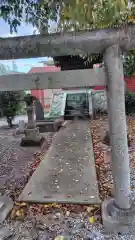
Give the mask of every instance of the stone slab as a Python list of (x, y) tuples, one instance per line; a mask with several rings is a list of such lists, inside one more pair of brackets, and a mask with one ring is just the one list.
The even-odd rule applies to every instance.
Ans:
[(94, 158), (92, 142), (90, 129), (90, 125), (89, 121), (83, 120), (75, 122), (69, 121), (69, 123), (57, 133), (53, 143), (39, 166), (32, 176), (19, 198), (19, 201), (34, 202), (45, 203), (49, 202), (70, 203), (86, 204), (89, 203), (93, 204), (96, 203), (100, 203), (97, 181), (96, 174)]
[(39, 129), (40, 134), (41, 133), (48, 132), (57, 132), (61, 126), (62, 124), (62, 122), (49, 121), (47, 122), (48, 121), (42, 122), (44, 121), (40, 122), (38, 121), (37, 120), (36, 125)]
[(8, 196), (4, 195), (2, 196), (0, 196), (0, 223), (1, 223), (6, 220), (7, 217), (11, 210), (12, 210), (13, 206), (13, 202)]
[(15, 240), (14, 237), (14, 232), (6, 227), (2, 227), (1, 229), (0, 227), (0, 240), (6, 240), (10, 239)]

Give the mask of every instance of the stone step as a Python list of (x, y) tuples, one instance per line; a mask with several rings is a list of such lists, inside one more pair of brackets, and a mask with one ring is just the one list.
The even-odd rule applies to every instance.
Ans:
[(36, 126), (40, 128), (39, 129), (40, 133), (49, 132), (57, 132), (58, 131), (62, 124), (62, 122), (48, 121), (49, 122), (45, 121), (46, 122), (43, 121), (41, 122), (36, 122)]

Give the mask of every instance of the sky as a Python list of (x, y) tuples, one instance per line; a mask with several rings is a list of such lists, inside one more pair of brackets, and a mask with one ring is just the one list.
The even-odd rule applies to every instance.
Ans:
[[(38, 31), (31, 25), (26, 25), (24, 22), (19, 28), (18, 26), (18, 31), (16, 35), (16, 33), (10, 34), (10, 28), (9, 26), (4, 20), (0, 19), (0, 37), (10, 37), (19, 36), (30, 35), (34, 33), (34, 32), (38, 34)], [(26, 72), (26, 73), (32, 68), (30, 67), (37, 66), (43, 66), (43, 64), (38, 62), (45, 60), (48, 60), (48, 58), (44, 58), (46, 57), (42, 58), (37, 58), (25, 59), (21, 59), (15, 60), (15, 62), (18, 68), (18, 71), (22, 72)], [(12, 67), (12, 60), (0, 60), (0, 64), (1, 63), (8, 65), (10, 66), (8, 67)]]

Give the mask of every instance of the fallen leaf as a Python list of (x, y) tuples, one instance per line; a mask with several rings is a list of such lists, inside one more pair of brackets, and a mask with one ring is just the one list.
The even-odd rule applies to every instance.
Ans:
[(16, 216), (19, 217), (23, 217), (21, 216), (25, 213), (19, 210), (16, 211)]
[(51, 207), (54, 207), (58, 204), (55, 203), (50, 204)]
[(15, 202), (15, 205), (17, 206), (24, 207), (28, 205), (24, 202), (20, 203), (21, 202)]
[(55, 237), (55, 239), (53, 240), (64, 240), (64, 236), (59, 236)]
[(16, 216), (16, 210), (17, 209), (13, 208), (10, 215), (11, 219), (14, 219)]
[(70, 214), (70, 212), (68, 210), (66, 213), (66, 216), (69, 216)]
[(89, 221), (92, 225), (95, 221), (95, 217), (93, 216), (89, 218)]
[(87, 212), (89, 213), (93, 211), (94, 209), (94, 207), (90, 206), (91, 207), (87, 207)]

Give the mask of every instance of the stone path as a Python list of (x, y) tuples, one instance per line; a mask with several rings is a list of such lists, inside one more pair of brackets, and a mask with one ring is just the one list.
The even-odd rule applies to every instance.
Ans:
[(45, 156), (40, 165), (34, 173), (25, 188), (23, 192), (19, 198), (19, 200), (23, 201), (38, 202), (54, 202), (71, 203), (69, 202), (78, 203), (100, 203), (99, 197), (98, 190), (95, 167), (93, 151), (91, 135), (89, 125), (90, 125), (89, 121), (83, 120), (81, 121), (73, 122), (71, 121), (63, 128), (58, 132), (54, 141), (48, 152)]

